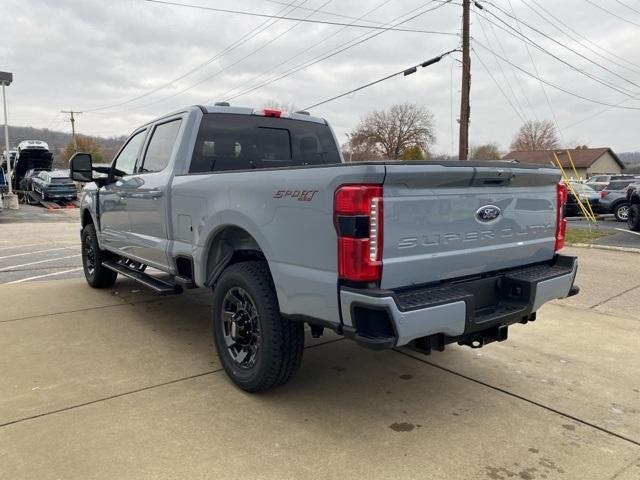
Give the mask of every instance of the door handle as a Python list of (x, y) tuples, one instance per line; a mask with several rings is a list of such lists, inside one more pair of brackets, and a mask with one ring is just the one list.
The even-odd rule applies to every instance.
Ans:
[(152, 191), (133, 193), (128, 194), (128, 197), (132, 198), (143, 199), (157, 199), (162, 197), (163, 196), (163, 192), (159, 190), (152, 190)]

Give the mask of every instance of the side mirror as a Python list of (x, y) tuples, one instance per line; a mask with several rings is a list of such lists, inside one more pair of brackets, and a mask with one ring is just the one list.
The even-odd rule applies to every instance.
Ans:
[(91, 154), (85, 153), (75, 153), (70, 160), (70, 176), (71, 180), (83, 183), (91, 182), (93, 181), (92, 166), (92, 159)]

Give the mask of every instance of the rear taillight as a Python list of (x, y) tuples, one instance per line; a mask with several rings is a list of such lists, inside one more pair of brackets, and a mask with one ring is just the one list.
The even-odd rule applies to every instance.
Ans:
[(601, 199), (605, 197), (609, 192), (605, 190), (599, 192), (599, 195)]
[(334, 197), (334, 220), (338, 236), (338, 275), (340, 279), (365, 282), (379, 281), (381, 277), (382, 263), (382, 214), (383, 202), (381, 185), (360, 184), (358, 185), (343, 185), (336, 190)]
[(567, 201), (568, 194), (567, 191), (567, 186), (562, 182), (557, 183), (557, 200), (556, 225), (555, 246), (554, 248), (556, 252), (564, 247), (565, 239), (566, 235), (567, 221), (564, 217), (564, 208)]

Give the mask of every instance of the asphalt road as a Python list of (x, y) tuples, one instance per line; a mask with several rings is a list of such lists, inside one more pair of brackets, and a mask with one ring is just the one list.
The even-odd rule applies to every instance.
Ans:
[[(196, 290), (180, 296), (160, 298), (123, 278), (108, 290), (91, 290), (81, 278), (64, 278), (64, 273), (37, 281), (0, 285), (0, 479), (216, 478), (335, 479), (596, 479), (637, 480), (640, 476), (640, 284), (639, 254), (585, 249), (566, 249), (566, 253), (578, 255), (580, 295), (544, 306), (536, 322), (510, 327), (508, 341), (476, 350), (455, 346), (427, 357), (405, 349), (373, 353), (331, 333), (318, 340), (308, 337), (302, 370), (289, 385), (264, 395), (250, 395), (236, 389), (222, 372), (210, 339), (210, 292)], [(77, 236), (77, 223), (38, 226), (56, 249)]]

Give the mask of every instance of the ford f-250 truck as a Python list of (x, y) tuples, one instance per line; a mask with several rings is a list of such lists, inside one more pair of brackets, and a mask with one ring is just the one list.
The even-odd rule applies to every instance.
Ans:
[[(93, 167), (89, 154), (75, 154), (70, 163), (72, 180), (88, 183), (81, 196), (82, 256), (86, 281), (94, 288), (111, 287), (119, 274), (129, 276), (164, 295), (190, 288), (213, 289), (213, 337), (222, 365), (232, 380), (246, 391), (262, 391), (287, 382), (301, 364), (304, 339), (303, 324), (308, 322), (315, 337), (327, 327), (356, 341), (359, 345), (376, 349), (409, 346), (427, 353), (453, 342), (474, 347), (506, 339), (508, 326), (534, 320), (538, 309), (547, 301), (574, 295), (577, 259), (556, 253), (563, 247), (566, 224), (562, 213), (567, 194), (556, 169), (502, 162), (381, 162), (343, 163), (335, 136), (325, 120), (303, 113), (286, 114), (274, 109), (257, 110), (220, 105), (191, 107), (153, 121), (135, 130), (108, 167)], [(165, 272), (164, 277), (147, 273), (146, 266)]]

